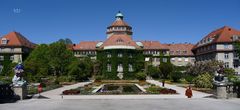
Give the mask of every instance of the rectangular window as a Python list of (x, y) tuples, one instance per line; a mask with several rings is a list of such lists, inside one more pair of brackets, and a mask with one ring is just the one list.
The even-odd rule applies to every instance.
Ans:
[(183, 60), (180, 58), (178, 58), (179, 63), (181, 61)]
[(129, 72), (133, 72), (133, 68), (132, 64), (129, 64), (129, 70), (128, 68)]
[(111, 72), (111, 64), (107, 64), (107, 71), (110, 72)]
[(228, 44), (224, 44), (224, 49), (229, 49), (229, 45)]
[(123, 56), (122, 53), (118, 53), (118, 57), (122, 57)]
[(182, 54), (187, 54), (187, 51), (182, 51)]
[(10, 60), (14, 60), (14, 56), (10, 56)]
[(160, 62), (160, 58), (156, 58), (156, 62)]
[(229, 58), (229, 54), (227, 53), (225, 53), (224, 56), (225, 59), (228, 59)]
[(237, 58), (238, 56), (236, 52), (234, 52), (234, 58)]
[(167, 62), (167, 58), (163, 58), (163, 62)]
[(107, 58), (111, 58), (111, 54), (109, 54), (111, 53), (107, 54)]
[(175, 52), (177, 53), (176, 54), (180, 55), (178, 54), (180, 54), (180, 50), (179, 50)]
[(14, 48), (10, 48), (12, 49), (9, 51), (14, 52)]
[(188, 62), (190, 60), (187, 58), (185, 58), (185, 62)]
[(129, 58), (133, 58), (132, 54), (129, 54)]
[(2, 43), (3, 44), (7, 44), (7, 40), (8, 41), (6, 38), (2, 38), (1, 44)]
[(0, 61), (3, 61), (4, 60), (4, 56), (0, 56)]
[(229, 62), (225, 62), (224, 64), (225, 68), (229, 68)]

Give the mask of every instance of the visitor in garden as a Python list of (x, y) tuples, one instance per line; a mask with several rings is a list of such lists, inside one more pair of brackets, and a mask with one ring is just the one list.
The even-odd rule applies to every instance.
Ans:
[(185, 94), (188, 98), (191, 98), (193, 96), (191, 86), (190, 86), (186, 89)]

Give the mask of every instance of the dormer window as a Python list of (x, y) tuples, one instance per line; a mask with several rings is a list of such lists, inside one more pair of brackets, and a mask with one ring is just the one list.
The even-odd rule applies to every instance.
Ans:
[(239, 39), (239, 36), (235, 35), (233, 35), (232, 40), (235, 41)]
[(121, 39), (117, 39), (117, 43), (122, 43), (125, 42)]
[(7, 40), (8, 41), (6, 38), (2, 38), (1, 43), (3, 44), (7, 44)]

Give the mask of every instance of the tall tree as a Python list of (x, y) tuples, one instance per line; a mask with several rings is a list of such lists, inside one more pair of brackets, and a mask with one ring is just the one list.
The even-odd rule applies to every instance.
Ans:
[(93, 72), (93, 65), (92, 61), (88, 58), (85, 58), (81, 60), (76, 59), (68, 66), (69, 72), (69, 76), (73, 78), (72, 79), (77, 81), (82, 80), (84, 80), (91, 76)]
[(197, 76), (201, 74), (206, 73), (214, 74), (219, 68), (219, 66), (223, 66), (223, 62), (218, 61), (214, 60), (212, 61), (207, 61), (197, 62), (193, 65), (189, 64), (191, 65), (187, 65), (187, 69), (186, 73), (190, 75)]
[(49, 49), (48, 45), (44, 44), (40, 44), (42, 45), (37, 46), (31, 53), (27, 58), (24, 63), (26, 75), (29, 77), (34, 77), (32, 76), (39, 77), (39, 78), (45, 76), (49, 74), (49, 64), (48, 64), (50, 59), (49, 58), (48, 53)]
[(169, 78), (169, 76), (173, 70), (173, 65), (170, 63), (164, 63), (162, 62), (159, 67), (160, 71), (161, 74), (163, 79), (165, 79)]
[(60, 42), (66, 44), (73, 44), (71, 40), (72, 39), (66, 38), (64, 39), (60, 39), (56, 42)]
[(53, 73), (55, 74), (53, 75), (62, 75), (67, 73), (66, 70), (67, 65), (69, 65), (74, 58), (75, 58), (73, 54), (70, 50), (67, 49), (66, 44), (65, 44), (61, 42), (57, 42), (53, 43), (49, 45), (49, 49), (48, 53), (50, 60), (49, 59), (49, 64)]

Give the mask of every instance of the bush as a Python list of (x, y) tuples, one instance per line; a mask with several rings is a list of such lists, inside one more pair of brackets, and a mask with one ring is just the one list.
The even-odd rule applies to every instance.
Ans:
[(186, 81), (190, 83), (193, 83), (194, 76), (190, 75), (186, 75), (185, 78)]
[(182, 77), (182, 72), (178, 71), (173, 72), (171, 73), (171, 77), (173, 81), (174, 82), (178, 82)]
[(103, 76), (99, 75), (98, 75), (96, 76), (95, 77), (95, 81), (99, 81), (103, 79)]
[(146, 76), (148, 76), (143, 72), (140, 72), (136, 73), (136, 78), (139, 80), (146, 80)]
[(226, 76), (233, 75), (235, 74), (235, 70), (231, 68), (224, 68), (224, 72), (223, 72)]
[(206, 73), (199, 75), (195, 78), (193, 80), (194, 85), (195, 83), (195, 87), (202, 88), (212, 88), (213, 87), (212, 82), (212, 78), (213, 78), (209, 73)]
[(56, 79), (60, 82), (67, 82), (71, 81), (71, 77), (65, 76), (60, 76)]
[(152, 65), (149, 65), (147, 71), (147, 75), (148, 75), (154, 78), (159, 78), (160, 74), (160, 72), (159, 68)]

